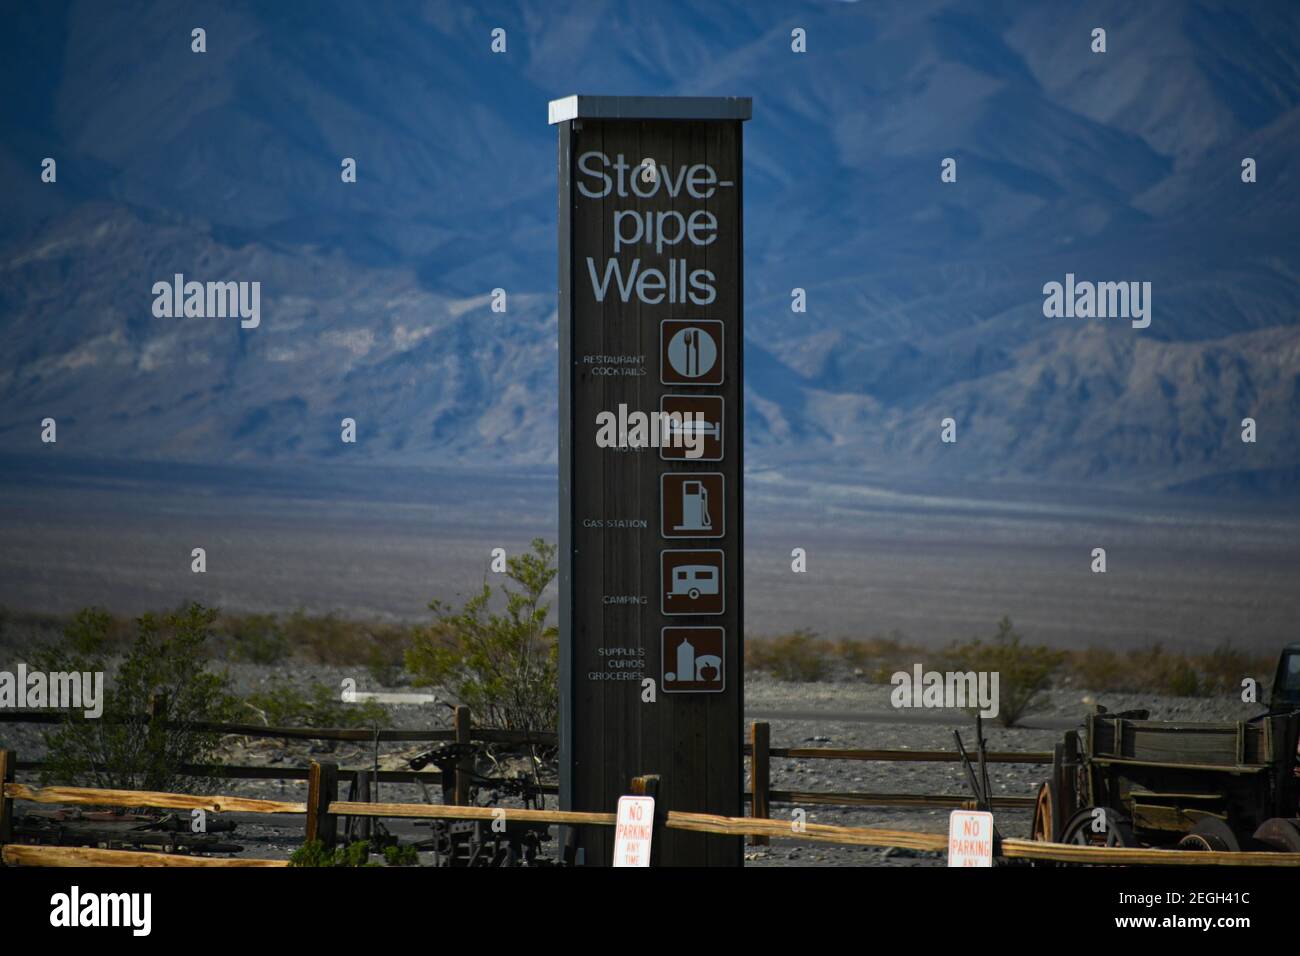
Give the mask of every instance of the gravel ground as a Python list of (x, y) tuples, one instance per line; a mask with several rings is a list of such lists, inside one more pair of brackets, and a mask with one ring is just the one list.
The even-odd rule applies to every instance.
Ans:
[[(889, 702), (890, 687), (849, 679), (809, 684), (781, 682), (760, 674), (746, 676), (745, 711), (770, 721), (772, 746), (891, 749), (953, 750), (952, 730), (960, 730), (969, 750), (973, 742), (973, 721), (960, 711), (894, 711)], [(1004, 728), (992, 722), (984, 725), (991, 750), (1049, 750), (1097, 701), (1112, 711), (1146, 707), (1154, 719), (1233, 721), (1252, 716), (1260, 710), (1228, 698), (1179, 698), (1132, 694), (1093, 695), (1081, 690), (1060, 690), (1049, 693), (1043, 707), (1025, 719), (1026, 728)], [(772, 788), (786, 790), (969, 794), (959, 764), (772, 759)], [(891, 849), (844, 847), (781, 839), (766, 847), (746, 847), (746, 865), (942, 866), (942, 855)], [(371, 766), (377, 757), (371, 745), (327, 744), (229, 737), (220, 758), (225, 763), (302, 767), (311, 757), (326, 758), (348, 767)], [(947, 810), (808, 806), (808, 822), (935, 832), (946, 830)], [(286, 858), (301, 841), (303, 818), (239, 815), (236, 837), (249, 857)], [(248, 693), (278, 675), (299, 682), (322, 681), (337, 687), (345, 677), (355, 677), (361, 689), (378, 689), (354, 669), (293, 664), (281, 667), (229, 666), (238, 693)], [(1035, 765), (991, 764), (990, 777), (995, 794), (1033, 796), (1047, 768)], [(222, 793), (282, 800), (305, 800), (304, 781), (227, 781), (220, 783)], [(391, 727), (450, 727), (450, 709), (440, 704), (392, 706)], [(0, 744), (27, 759), (38, 759), (44, 751), (39, 725), (0, 723)], [(380, 796), (390, 802), (439, 802), (441, 789), (410, 784), (384, 784)], [(422, 745), (380, 744), (378, 756), (381, 768), (399, 769)], [(1031, 814), (1025, 811), (998, 811), (999, 829), (1008, 836), (1028, 836)], [(428, 830), (406, 821), (386, 821), (387, 827), (405, 841), (427, 836)], [(772, 815), (789, 820), (794, 807), (776, 804)], [(519, 806), (518, 800), (502, 799), (501, 806)]]
[[(1234, 721), (1255, 715), (1260, 709), (1229, 698), (1179, 698), (1132, 694), (1099, 695), (1073, 690), (1050, 692), (1042, 708), (1025, 718), (1026, 725), (1055, 724), (1049, 729), (1005, 728), (987, 721), (984, 730), (990, 750), (1049, 751), (1061, 738), (1065, 727), (1082, 720), (1095, 701), (1113, 712), (1142, 708), (1150, 710), (1152, 719), (1199, 721)], [(970, 796), (959, 763), (898, 763), (772, 759), (773, 789), (958, 794)], [(939, 712), (952, 718), (945, 723), (914, 722), (864, 723), (836, 719), (786, 720), (770, 717), (772, 745), (856, 749), (954, 750), (952, 731), (958, 729), (968, 750), (973, 749), (974, 722), (963, 713)], [(838, 715), (852, 712), (900, 717), (914, 712), (892, 710), (889, 699), (892, 686), (841, 681), (811, 684), (792, 684), (753, 674), (745, 679), (746, 712), (808, 711), (821, 710)], [(746, 847), (747, 866), (819, 865), (943, 866), (943, 855), (896, 849), (855, 848), (782, 840), (765, 847)], [(948, 810), (809, 806), (806, 810), (808, 822), (945, 833)], [(989, 764), (989, 777), (995, 794), (1033, 797), (1048, 768), (1039, 765)], [(1032, 813), (1027, 810), (999, 810), (996, 815), (1000, 831), (1007, 836), (1029, 837)], [(794, 807), (773, 806), (773, 817), (789, 818)], [(934, 720), (935, 711), (924, 711), (922, 717)]]

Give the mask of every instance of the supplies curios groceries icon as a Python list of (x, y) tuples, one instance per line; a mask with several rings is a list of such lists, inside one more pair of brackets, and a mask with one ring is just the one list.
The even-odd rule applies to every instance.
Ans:
[(668, 319), (661, 323), (660, 369), (662, 384), (706, 385), (721, 385), (723, 381), (723, 322), (715, 319), (685, 320)]
[(712, 550), (665, 550), (661, 552), (661, 610), (664, 615), (721, 615), (725, 610), (724, 551)]
[(724, 536), (725, 478), (721, 472), (702, 472), (698, 473), (666, 473), (661, 476), (661, 536), (668, 538), (719, 538)]
[(666, 418), (667, 441), (661, 442), (660, 457), (665, 460), (710, 461), (722, 461), (724, 444), (723, 437), (724, 399), (720, 396), (706, 395), (663, 395), (660, 402), (660, 411)]
[(661, 630), (661, 647), (663, 667), (661, 687), (667, 693), (692, 692), (722, 692), (725, 688), (725, 630), (720, 627), (685, 627), (669, 626)]

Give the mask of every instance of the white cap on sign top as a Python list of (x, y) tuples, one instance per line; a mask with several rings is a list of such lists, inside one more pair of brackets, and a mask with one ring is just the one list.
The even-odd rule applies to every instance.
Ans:
[(750, 120), (752, 112), (752, 99), (748, 97), (675, 97), (574, 95), (550, 101), (548, 105), (549, 125), (582, 118), (595, 119), (736, 120)]

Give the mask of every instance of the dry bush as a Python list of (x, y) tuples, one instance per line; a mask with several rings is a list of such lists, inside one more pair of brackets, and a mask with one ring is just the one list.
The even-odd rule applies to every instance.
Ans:
[(418, 685), (444, 687), (487, 726), (516, 730), (553, 730), (558, 716), (558, 628), (549, 622), (550, 606), (542, 596), (557, 574), (556, 547), (539, 538), (532, 541), (532, 551), (507, 558), (506, 584), (500, 586), (502, 600), (495, 600), (489, 583), (457, 610), (437, 599), (429, 604), (436, 617), (431, 625), (418, 631), (405, 656), (407, 667)]
[(767, 639), (753, 638), (747, 640), (745, 646), (745, 665), (747, 669), (767, 672), (777, 679), (795, 682), (811, 682), (824, 680), (828, 676), (830, 660), (834, 654), (834, 647), (829, 642), (818, 639), (814, 632), (803, 629), (799, 629), (791, 633)]
[(390, 686), (399, 681), (403, 670), (405, 652), (416, 629), (404, 625), (355, 621), (339, 617), (335, 614), (311, 615), (299, 609), (284, 618), (268, 614), (224, 615), (219, 626), (233, 659), (263, 665), (271, 665), (296, 657), (323, 664), (337, 666), (365, 666), (376, 683)]
[[(188, 773), (185, 766), (213, 763), (220, 744), (220, 734), (197, 728), (206, 723), (229, 721), (237, 714), (227, 675), (215, 670), (209, 653), (217, 611), (192, 603), (179, 611), (159, 617), (147, 613), (139, 618), (127, 653), (119, 661), (113, 658), (110, 638), (115, 624), (108, 614), (88, 608), (75, 615), (65, 627), (63, 642), (36, 655), (33, 662), (39, 670), (104, 672), (106, 679), (102, 718), (88, 720), (79, 710), (66, 712), (63, 723), (45, 732), (47, 758), (41, 781), (114, 789), (137, 789), (188, 793), (211, 782)], [(162, 707), (161, 720), (146, 722), (138, 720), (156, 700)]]
[(1014, 726), (1020, 718), (1038, 707), (1055, 674), (1065, 659), (1065, 654), (1045, 647), (1022, 644), (1020, 635), (1014, 631), (1011, 620), (1004, 616), (998, 624), (998, 630), (990, 642), (975, 638), (963, 643), (953, 643), (944, 651), (945, 669), (957, 671), (997, 672), (999, 676), (999, 710), (997, 719), (1006, 727)]

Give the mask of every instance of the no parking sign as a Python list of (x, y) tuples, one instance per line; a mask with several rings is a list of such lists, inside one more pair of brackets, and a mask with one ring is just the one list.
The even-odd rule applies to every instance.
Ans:
[(948, 867), (992, 867), (994, 832), (992, 813), (979, 811), (953, 811), (950, 816), (948, 851)]
[(649, 867), (650, 857), (654, 815), (654, 798), (646, 796), (621, 796), (618, 804), (613, 867)]

